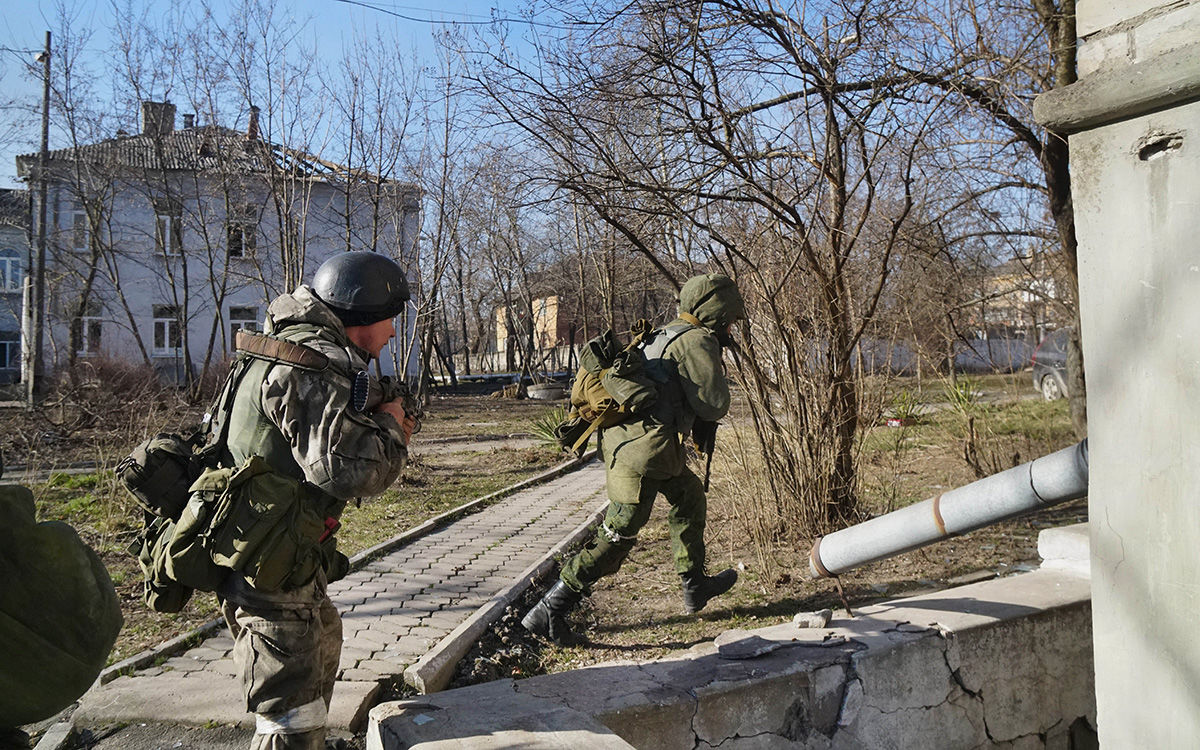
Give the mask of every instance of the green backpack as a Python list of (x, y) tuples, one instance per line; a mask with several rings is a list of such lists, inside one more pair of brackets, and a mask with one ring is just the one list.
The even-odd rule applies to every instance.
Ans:
[(572, 385), (570, 401), (572, 407), (565, 420), (554, 429), (561, 448), (582, 455), (592, 434), (598, 430), (625, 422), (648, 412), (657, 401), (660, 386), (667, 378), (656, 356), (648, 361), (645, 346), (651, 341), (655, 342), (655, 350), (661, 354), (668, 345), (694, 325), (690, 322), (685, 327), (652, 329), (648, 320), (639, 320), (630, 331), (632, 337), (628, 345), (621, 347), (611, 329), (588, 341), (580, 353), (580, 366)]
[(272, 591), (302, 585), (322, 566), (331, 581), (345, 574), (349, 561), (336, 550), (337, 519), (345, 503), (308, 484), (279, 473), (257, 455), (234, 467), (219, 465), (225, 450), (233, 398), (241, 381), (256, 358), (321, 372), (329, 365), (326, 357), (313, 349), (270, 336), (241, 332), (237, 339), (238, 355), (212, 408), (206, 428), (185, 439), (174, 433), (161, 433), (140, 444), (118, 467), (118, 474), (145, 513), (143, 530), (128, 550), (138, 559), (143, 573), (143, 597), (149, 608), (162, 612), (180, 612), (195, 590), (215, 592), (232, 572), (240, 573), (259, 590)]

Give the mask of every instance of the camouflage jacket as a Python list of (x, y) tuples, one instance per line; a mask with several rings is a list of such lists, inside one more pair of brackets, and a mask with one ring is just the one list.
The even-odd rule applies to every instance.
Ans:
[[(267, 309), (266, 332), (316, 350), (327, 356), (331, 365), (323, 371), (313, 371), (283, 363), (254, 360), (237, 387), (229, 413), (230, 424), (226, 441), (226, 465), (238, 465), (252, 455), (262, 456), (275, 471), (316, 486), (332, 499), (326, 513), (337, 518), (348, 499), (381, 494), (397, 480), (408, 452), (400, 424), (388, 413), (359, 413), (351, 405), (351, 378), (356, 371), (368, 369), (369, 354), (350, 342), (340, 321), (305, 285), (293, 292), (276, 298)], [(324, 596), (323, 576), (313, 583), (316, 588), (266, 595), (249, 588), (238, 576), (231, 576), (221, 595), (238, 603), (253, 606), (304, 606)]]
[(330, 359), (328, 371), (314, 372), (284, 364), (256, 363), (243, 380), (234, 399), (227, 445), (235, 464), (254, 454), (262, 456), (276, 470), (312, 484), (340, 500), (380, 494), (396, 481), (408, 451), (400, 425), (388, 413), (357, 413), (351, 405), (351, 375), (368, 367), (368, 354), (350, 342), (339, 319), (304, 285), (291, 294), (280, 295), (268, 308), (266, 331), (319, 351)]

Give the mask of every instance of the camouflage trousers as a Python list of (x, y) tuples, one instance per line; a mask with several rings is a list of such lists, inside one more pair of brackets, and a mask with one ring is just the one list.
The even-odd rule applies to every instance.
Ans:
[(226, 618), (236, 639), (233, 656), (242, 684), (247, 710), (256, 714), (256, 733), (250, 745), (251, 750), (324, 750), (327, 713), (339, 664), (342, 641), (342, 626), (339, 614), (326, 595), (309, 608), (258, 609), (226, 604)]
[(702, 481), (686, 467), (681, 474), (665, 479), (651, 479), (639, 474), (623, 471), (620, 463), (609, 467), (606, 473), (607, 491), (610, 502), (605, 519), (592, 540), (563, 567), (559, 577), (571, 589), (586, 594), (599, 578), (616, 572), (635, 544), (637, 535), (649, 518), (656, 496), (661, 493), (669, 502), (668, 523), (676, 570), (681, 574), (703, 570), (705, 559), (704, 535), (706, 520), (706, 496)]

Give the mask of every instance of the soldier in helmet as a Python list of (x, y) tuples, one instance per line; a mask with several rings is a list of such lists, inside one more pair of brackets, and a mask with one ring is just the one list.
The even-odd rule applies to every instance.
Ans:
[[(265, 459), (274, 471), (302, 483), (304, 499), (336, 529), (338, 517), (349, 498), (378, 495), (394, 483), (402, 469), (415, 421), (399, 400), (382, 403), (372, 410), (359, 411), (353, 399), (354, 375), (365, 371), (395, 333), (393, 318), (404, 309), (410, 296), (404, 270), (389, 257), (371, 252), (345, 252), (320, 265), (311, 284), (276, 298), (268, 308), (265, 333), (323, 354), (330, 364), (320, 370), (265, 360), (256, 360), (239, 381), (229, 413), (226, 460), (235, 466), (255, 455)], [(327, 580), (345, 575), (348, 560), (339, 553), (330, 553), (308, 581), (278, 590), (261, 590), (251, 576), (232, 573), (219, 592), (235, 641), (234, 653), (248, 710), (256, 714), (256, 731), (251, 748), (324, 748), (327, 714), (341, 652), (341, 619), (326, 593)]]
[(647, 414), (601, 430), (600, 449), (606, 463), (607, 491), (610, 501), (606, 516), (594, 538), (561, 569), (560, 578), (521, 622), (532, 633), (564, 645), (576, 640), (565, 617), (600, 577), (616, 572), (636, 542), (637, 534), (649, 518), (656, 495), (663, 494), (670, 505), (668, 520), (675, 566), (681, 577), (684, 607), (690, 614), (700, 611), (710, 599), (729, 590), (737, 580), (737, 572), (729, 568), (712, 577), (705, 574), (706, 493), (703, 482), (686, 466), (683, 440), (699, 422), (714, 423), (727, 413), (731, 397), (721, 360), (722, 346), (728, 343), (731, 324), (744, 316), (744, 302), (734, 282), (723, 274), (707, 274), (690, 278), (680, 290), (678, 319), (648, 335), (643, 348), (649, 366), (665, 376), (657, 400)]

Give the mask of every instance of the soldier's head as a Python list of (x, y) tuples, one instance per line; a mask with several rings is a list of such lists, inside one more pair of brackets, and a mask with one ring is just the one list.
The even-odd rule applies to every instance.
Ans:
[(410, 297), (406, 276), (403, 269), (393, 260), (384, 255), (372, 252), (357, 251), (340, 253), (327, 260), (317, 269), (312, 282), (312, 291), (342, 322), (351, 341), (376, 358), (395, 332), (393, 318), (404, 310)]
[(700, 321), (701, 325), (713, 331), (722, 339), (722, 343), (727, 343), (729, 329), (733, 322), (745, 316), (745, 307), (743, 299), (734, 281), (724, 274), (713, 273), (700, 275), (690, 278), (683, 286), (679, 295), (679, 313), (690, 313)]

